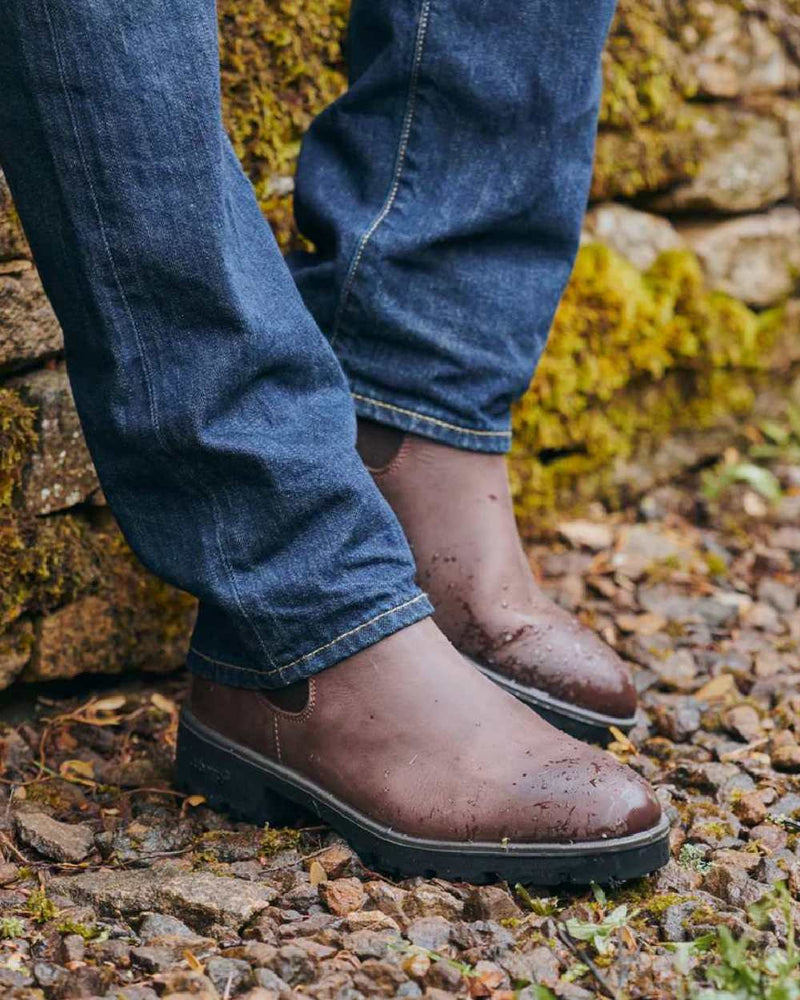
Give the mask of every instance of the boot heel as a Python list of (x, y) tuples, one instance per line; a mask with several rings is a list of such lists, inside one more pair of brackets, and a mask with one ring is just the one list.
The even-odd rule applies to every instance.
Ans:
[(274, 827), (295, 825), (308, 816), (301, 808), (269, 787), (259, 769), (244, 759), (198, 734), (191, 725), (191, 717), (184, 712), (179, 722), (174, 777), (176, 787), (191, 794), (202, 794), (211, 807), (258, 825), (267, 824)]

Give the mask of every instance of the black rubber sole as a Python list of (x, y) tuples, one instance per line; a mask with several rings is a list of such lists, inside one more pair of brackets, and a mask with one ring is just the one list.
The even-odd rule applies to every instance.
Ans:
[(367, 867), (398, 877), (409, 876), (439, 877), (453, 881), (484, 883), (502, 880), (542, 886), (617, 882), (646, 875), (667, 863), (669, 826), (665, 817), (658, 827), (632, 836), (583, 843), (534, 844), (431, 841), (402, 834), (374, 821), (288, 768), (230, 740), (203, 724), (184, 708), (180, 719), (176, 765), (176, 784), (187, 792), (204, 795), (209, 805), (260, 825), (284, 826), (294, 824), (300, 816), (310, 814), (327, 823), (346, 838)]
[(502, 688), (535, 710), (541, 717), (560, 730), (580, 740), (605, 746), (614, 739), (610, 729), (611, 725), (626, 734), (635, 724), (635, 717), (621, 718), (600, 713), (561, 701), (543, 691), (514, 682), (481, 663), (469, 657), (465, 657), (486, 676), (492, 680)]

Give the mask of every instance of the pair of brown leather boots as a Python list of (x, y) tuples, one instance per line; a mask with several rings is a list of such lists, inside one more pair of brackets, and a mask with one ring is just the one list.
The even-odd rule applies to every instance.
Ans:
[(419, 581), (436, 607), (436, 616), (406, 628), (300, 684), (276, 692), (243, 690), (196, 679), (182, 716), (177, 760), (178, 782), (254, 822), (278, 825), (295, 821), (302, 810), (318, 816), (347, 837), (367, 865), (401, 875), (417, 874), (478, 882), (497, 879), (545, 885), (633, 878), (661, 866), (668, 857), (668, 824), (649, 785), (606, 753), (573, 738), (604, 740), (611, 724), (624, 730), (632, 725), (637, 700), (627, 669), (611, 649), (554, 604), (538, 589), (517, 535), (504, 458), (463, 451), (364, 421), (359, 427), (359, 452), (402, 524), (417, 561)]

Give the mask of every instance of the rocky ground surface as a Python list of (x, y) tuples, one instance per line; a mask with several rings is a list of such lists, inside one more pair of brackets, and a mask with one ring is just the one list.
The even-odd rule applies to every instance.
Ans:
[(730, 452), (722, 465), (678, 486), (657, 489), (629, 510), (611, 515), (599, 508), (531, 545), (531, 558), (549, 592), (583, 618), (634, 664), (643, 707), (630, 739), (616, 733), (609, 749), (652, 781), (673, 823), (671, 863), (659, 873), (630, 885), (557, 892), (516, 885), (473, 886), (419, 878), (397, 883), (363, 867), (348, 847), (324, 827), (295, 830), (258, 829), (213, 813), (199, 797), (185, 797), (170, 788), (171, 759), (185, 677), (122, 682), (62, 698), (49, 688), (7, 695), (0, 735), (3, 802), (0, 815), (0, 996), (22, 1000), (91, 997), (155, 1000), (159, 997), (350, 1000), (382, 996), (508, 1000), (689, 997), (789, 1000), (800, 995), (794, 927), (800, 924), (800, 608), (800, 459), (790, 441), (772, 449), (778, 430), (754, 431), (753, 450), (774, 460), (760, 463)]

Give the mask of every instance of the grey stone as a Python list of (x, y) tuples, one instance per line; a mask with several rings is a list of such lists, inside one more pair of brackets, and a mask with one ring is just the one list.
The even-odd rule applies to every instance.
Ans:
[(206, 961), (205, 974), (212, 982), (219, 993), (224, 996), (234, 996), (255, 984), (253, 972), (247, 962), (242, 960), (215, 956)]
[(141, 946), (131, 950), (130, 957), (133, 964), (150, 974), (164, 972), (171, 968), (176, 962), (176, 958), (169, 949), (149, 946)]
[(30, 251), (13, 204), (10, 191), (2, 171), (0, 171), (0, 262), (23, 258), (30, 258)]
[(667, 560), (674, 561), (679, 565), (685, 565), (692, 560), (692, 551), (683, 538), (655, 525), (638, 524), (623, 529), (615, 552), (612, 558), (613, 567), (632, 579), (638, 579), (650, 568)]
[(688, 691), (694, 687), (697, 673), (697, 667), (694, 656), (689, 649), (682, 648), (671, 653), (664, 659), (660, 661), (656, 660), (650, 667), (658, 676), (662, 686), (679, 691)]
[(146, 942), (158, 937), (169, 935), (179, 937), (195, 937), (195, 932), (182, 921), (168, 914), (156, 913), (148, 913), (144, 917), (139, 928), (139, 937)]
[(69, 974), (67, 970), (60, 966), (44, 961), (37, 961), (33, 967), (33, 975), (38, 985), (47, 990), (53, 990), (64, 985), (67, 981)]
[(22, 368), (55, 356), (63, 350), (63, 339), (60, 327), (42, 289), (38, 276), (32, 266), (26, 262), (20, 262), (19, 269), (13, 273), (2, 273), (0, 268), (0, 371)]
[(45, 857), (60, 862), (78, 863), (86, 858), (94, 846), (94, 833), (89, 827), (79, 824), (69, 824), (60, 822), (42, 812), (21, 812), (15, 816), (16, 833), (22, 842), (34, 848)]
[(661, 916), (661, 924), (664, 940), (672, 942), (678, 942), (687, 940), (686, 922), (690, 917), (692, 913), (698, 906), (698, 902), (690, 900), (672, 905), (666, 908)]
[(124, 986), (114, 989), (112, 993), (106, 995), (105, 1000), (158, 1000), (158, 994), (151, 987), (135, 984), (137, 985)]
[(24, 471), (21, 490), (24, 507), (31, 513), (41, 515), (68, 508), (85, 500), (99, 486), (93, 463), (85, 444), (65, 370), (60, 368), (52, 370), (41, 370), (11, 380), (7, 386), (18, 392), (24, 402), (37, 411), (36, 425), (38, 445)]
[(254, 968), (253, 973), (256, 984), (266, 990), (272, 991), (280, 997), (290, 993), (291, 987), (273, 971), (267, 968)]
[(466, 901), (464, 914), (467, 919), (474, 920), (491, 920), (500, 921), (507, 919), (520, 918), (522, 914), (520, 909), (510, 894), (500, 886), (479, 886), (472, 889)]
[(406, 929), (406, 936), (412, 944), (434, 951), (438, 951), (448, 943), (451, 933), (451, 923), (442, 916), (432, 916), (415, 919)]
[(135, 984), (137, 985), (124, 986), (114, 989), (112, 993), (106, 995), (105, 1000), (158, 1000), (158, 994), (151, 987)]
[(16, 622), (0, 636), (0, 691), (10, 685), (23, 671), (30, 661), (34, 633), (33, 624), (25, 619)]
[(706, 148), (706, 154), (693, 178), (650, 201), (649, 207), (658, 211), (730, 213), (750, 212), (762, 210), (786, 198), (790, 192), (790, 163), (789, 144), (783, 126), (773, 118), (726, 107), (711, 108), (698, 118), (694, 126), (696, 135)]
[(693, 75), (698, 93), (704, 97), (727, 99), (772, 92), (792, 92), (800, 82), (800, 69), (790, 58), (783, 40), (767, 21), (748, 13), (739, 6), (706, 0), (702, 9), (702, 31), (696, 31), (688, 19), (682, 37), (687, 68)]
[(730, 624), (739, 615), (739, 606), (734, 600), (723, 599), (722, 595), (715, 597), (698, 597), (686, 595), (666, 584), (657, 584), (650, 586), (640, 586), (638, 590), (639, 602), (646, 611), (659, 614), (666, 619), (683, 622), (702, 621), (714, 627)]
[(316, 964), (305, 949), (292, 945), (285, 945), (278, 950), (271, 964), (271, 969), (283, 980), (291, 986), (295, 986), (301, 983), (308, 983), (312, 981), (316, 973)]
[(682, 249), (685, 243), (675, 228), (667, 219), (651, 213), (639, 211), (624, 205), (612, 202), (595, 206), (585, 215), (581, 243), (601, 242), (626, 258), (637, 268), (644, 271), (652, 265), (660, 253), (669, 250)]
[(519, 952), (513, 951), (500, 957), (498, 962), (508, 974), (512, 981), (526, 984), (531, 983), (539, 983), (548, 987), (554, 987), (560, 978), (560, 964), (557, 958), (550, 949), (544, 946), (538, 946), (527, 952)]
[(585, 520), (579, 519), (560, 523), (557, 530), (561, 536), (576, 548), (583, 547), (596, 551), (610, 547), (613, 541), (613, 534), (609, 525)]
[(395, 943), (400, 940), (399, 934), (391, 930), (382, 930), (360, 929), (344, 935), (343, 944), (344, 949), (352, 952), (361, 959), (370, 958), (383, 959), (388, 952), (390, 944)]
[(710, 287), (761, 308), (779, 303), (794, 291), (800, 263), (800, 210), (784, 206), (765, 212), (717, 223), (698, 223), (680, 226), (681, 235), (698, 256)]
[(217, 876), (209, 872), (184, 873), (167, 875), (146, 870), (88, 872), (72, 877), (53, 880), (54, 889), (76, 901), (93, 905), (102, 913), (140, 913), (144, 911), (158, 911), (184, 919), (201, 932), (218, 927), (238, 928), (276, 898), (277, 890), (247, 880)]
[(411, 919), (418, 917), (440, 916), (450, 920), (455, 920), (460, 918), (464, 910), (464, 903), (454, 895), (435, 885), (426, 884), (415, 887), (405, 899), (403, 908), (406, 916)]
[(797, 596), (796, 587), (781, 582), (768, 576), (759, 581), (757, 589), (757, 594), (759, 601), (764, 602), (770, 605), (781, 614), (790, 614), (797, 608)]

